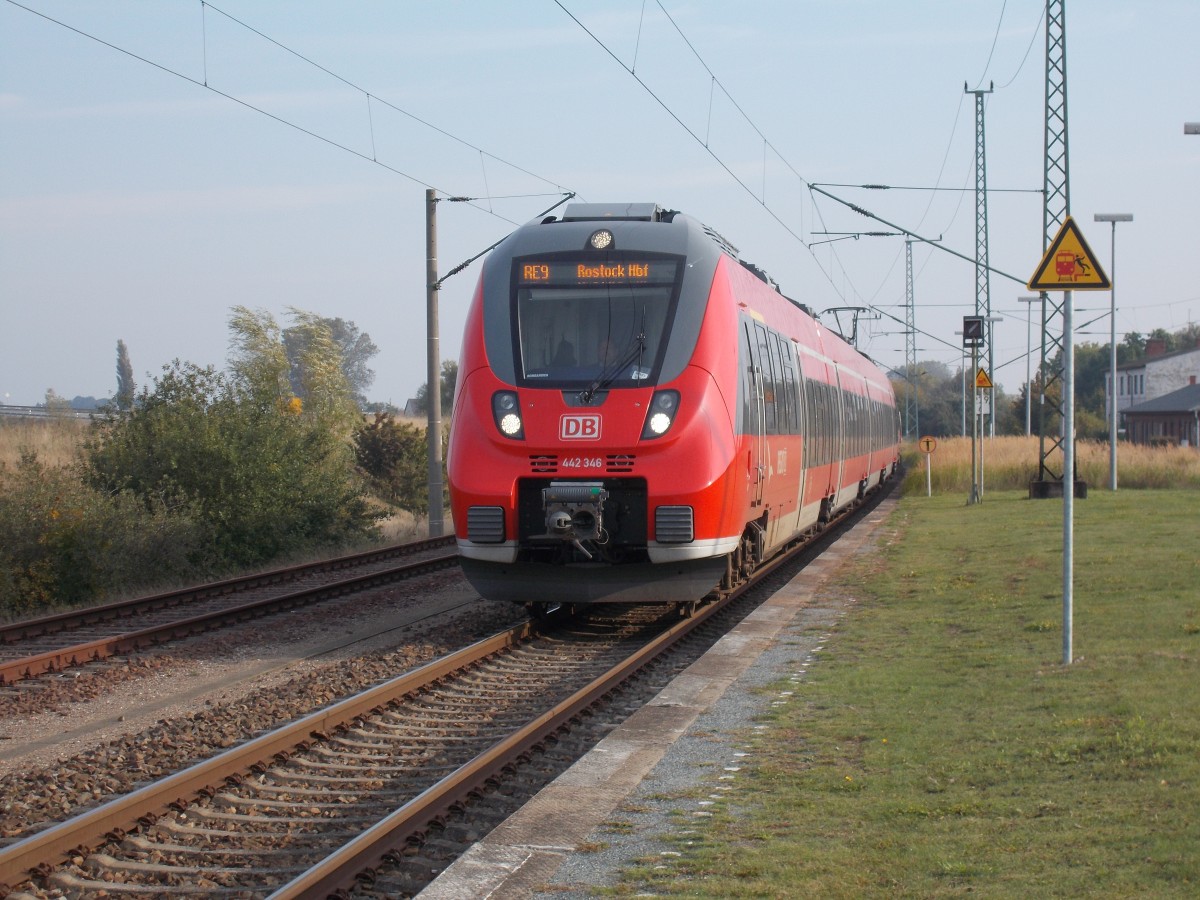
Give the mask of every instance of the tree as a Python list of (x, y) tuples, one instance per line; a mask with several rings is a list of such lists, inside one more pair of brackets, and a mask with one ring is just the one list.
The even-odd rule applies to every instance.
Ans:
[(1078, 437), (1107, 440), (1108, 429), (1105, 423), (1105, 387), (1111, 361), (1110, 344), (1101, 345), (1091, 342), (1085, 342), (1075, 346), (1075, 396), (1076, 416), (1075, 429)]
[(229, 322), (230, 333), (230, 370), (234, 380), (244, 399), (265, 408), (275, 408), (291, 399), (289, 375), (290, 366), (281, 339), (281, 332), (273, 317), (264, 310), (254, 311), (240, 305), (233, 308)]
[[(961, 370), (951, 371), (947, 365), (934, 359), (917, 363), (915, 374), (909, 376), (917, 391), (917, 410), (920, 432), (924, 435), (942, 436), (959, 434), (961, 430)], [(906, 390), (910, 389), (907, 380), (893, 381), (898, 402), (903, 406)]]
[(291, 367), (289, 374), (294, 395), (305, 398), (304, 360), (306, 344), (315, 326), (324, 326), (329, 337), (338, 348), (341, 370), (347, 381), (352, 396), (360, 408), (367, 404), (365, 393), (375, 379), (375, 373), (368, 365), (371, 358), (380, 352), (366, 332), (360, 332), (355, 323), (338, 318), (325, 318), (292, 309), (293, 316), (300, 320), (297, 325), (283, 330), (282, 336), (286, 354)]
[[(458, 373), (458, 363), (454, 360), (443, 360), (441, 365), (440, 382), (440, 395), (442, 412), (447, 415), (452, 408)], [(424, 382), (417, 390), (414, 406), (419, 413), (425, 414), (428, 410), (428, 382)]]
[(304, 404), (292, 395), (288, 378), (289, 367), (277, 325), (269, 314), (236, 307), (230, 321), (230, 374), (175, 361), (139, 396), (128, 416), (109, 415), (99, 422), (86, 451), (89, 482), (106, 491), (129, 489), (148, 504), (156, 499), (190, 501), (213, 533), (216, 552), (227, 567), (261, 565), (285, 554), (341, 543), (371, 534), (375, 517), (367, 507), (363, 482), (355, 469), (343, 399), (349, 396), (329, 341), (312, 334), (309, 344), (310, 403)]
[(354, 437), (355, 450), (358, 463), (371, 478), (376, 492), (384, 499), (419, 516), (428, 512), (428, 452), (426, 430), (406, 422), (397, 422), (389, 412), (376, 412), (371, 423), (365, 423), (356, 430)]
[[(295, 324), (283, 333), (284, 346), (289, 362), (289, 380), (296, 397), (302, 400), (304, 414), (324, 422), (326, 426), (348, 439), (353, 429), (361, 419), (359, 406), (343, 367), (343, 349), (335, 340), (328, 324), (330, 320), (293, 308), (291, 314)], [(294, 350), (289, 353), (286, 348), (290, 334), (293, 341)]]
[(1144, 336), (1137, 331), (1127, 333), (1118, 346), (1118, 364), (1141, 358), (1145, 353), (1145, 346), (1146, 340)]
[(286, 335), (269, 312), (239, 306), (234, 308), (230, 321), (230, 368), (235, 388), (245, 400), (264, 410), (288, 409), (328, 428), (347, 442), (361, 414), (342, 368), (342, 350), (333, 339), (326, 320), (312, 313), (293, 308), (289, 310), (294, 323), (290, 329), (294, 358), (288, 356)]
[(118, 338), (116, 371), (117, 377), (117, 388), (114, 400), (118, 409), (125, 411), (130, 409), (134, 399), (136, 387), (127, 347), (123, 340)]

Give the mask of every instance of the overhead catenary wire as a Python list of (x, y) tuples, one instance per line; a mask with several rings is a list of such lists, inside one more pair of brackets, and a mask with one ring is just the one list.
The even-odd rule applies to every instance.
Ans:
[[(488, 157), (523, 174), (556, 188), (559, 195), (573, 192), (553, 180), (537, 174), (490, 152), (370, 92), (326, 67), (204, 0), (199, 0), (201, 14), (203, 78), (199, 79), (128, 49), (15, 0), (6, 0), (10, 5), (140, 62), (208, 91), (335, 148), (341, 150), (423, 187), (445, 194), (460, 194), (437, 186), (417, 176), (379, 159), (375, 150), (374, 123), (369, 103), (373, 100), (433, 131), (478, 153), (481, 159)], [(210, 84), (208, 76), (208, 59), (209, 41), (204, 13), (208, 8), (214, 12), (364, 95), (367, 101), (372, 150), (369, 155)], [(515, 194), (500, 198), (483, 197), (489, 204), (487, 208), (473, 202), (468, 205), (516, 227), (519, 223), (496, 212), (490, 207), (490, 200), (540, 196), (544, 194)]]
[[(781, 216), (766, 199), (766, 154), (769, 149), (801, 184), (808, 187), (811, 196), (814, 188), (766, 137), (764, 133), (725, 87), (676, 21), (659, 0), (656, 4), (677, 34), (702, 67), (709, 79), (709, 119), (712, 114), (712, 95), (719, 88), (753, 131), (763, 142), (763, 187), (760, 195), (710, 146), (707, 135), (701, 135), (682, 118), (636, 71), (636, 56), (632, 66), (625, 63), (612, 49), (560, 0), (554, 0), (557, 6), (615, 62), (625, 70), (676, 123), (705, 150), (722, 169), (797, 241), (803, 245), (837, 295), (845, 301), (849, 295), (863, 297), (862, 293), (855, 287), (835, 247), (829, 242), (807, 243)], [(961, 197), (966, 195), (968, 188), (941, 188), (940, 183), (950, 154), (953, 138), (962, 109), (962, 102), (960, 98), (954, 126), (940, 169), (935, 190), (957, 191)], [(974, 260), (942, 244), (920, 237), (914, 230), (901, 229), (906, 233), (975, 265)], [(814, 249), (816, 245), (826, 246), (830, 255), (828, 269), (818, 257)], [(641, 33), (645, 17), (645, 2), (643, 2), (639, 24), (635, 54), (641, 50)], [(825, 191), (819, 191), (824, 195), (866, 215), (871, 214)], [(822, 225), (827, 227), (820, 206), (813, 200), (813, 214)], [(917, 227), (925, 220), (933, 201), (931, 197)], [(834, 269), (850, 289), (839, 288)], [(1019, 279), (988, 266), (988, 269), (1006, 277)], [(892, 227), (900, 227), (876, 217), (881, 222)], [(1041, 193), (1037, 189), (1020, 192)], [(876, 293), (884, 287), (882, 281)], [(873, 309), (879, 309), (873, 304), (867, 304)], [(1000, 27), (998, 23), (996, 33), (998, 37)], [(989, 53), (988, 67), (992, 58)]]
[[(790, 235), (803, 246), (804, 242), (800, 235), (748, 185), (730, 167), (707, 143), (705, 139), (695, 132), (646, 82), (609, 47), (559, 0), (554, 0), (557, 6), (589, 36), (598, 46), (636, 81), (682, 129), (698, 143), (726, 173), (763, 207), (766, 212)], [(721, 89), (761, 137), (762, 134), (715, 77), (701, 58), (701, 63), (709, 73), (713, 82)], [(770, 148), (780, 160), (802, 183), (807, 183), (784, 157), (768, 142)], [(684, 36), (685, 41), (695, 54), (694, 49)]]

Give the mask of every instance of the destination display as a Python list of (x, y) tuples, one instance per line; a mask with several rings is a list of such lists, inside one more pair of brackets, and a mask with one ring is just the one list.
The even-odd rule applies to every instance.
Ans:
[(572, 285), (606, 283), (660, 284), (673, 282), (678, 264), (671, 260), (609, 260), (601, 262), (575, 260), (535, 261), (526, 260), (515, 262), (518, 283), (524, 285)]

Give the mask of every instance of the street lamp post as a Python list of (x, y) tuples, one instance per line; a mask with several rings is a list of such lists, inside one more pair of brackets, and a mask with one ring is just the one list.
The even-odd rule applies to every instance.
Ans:
[(1117, 426), (1118, 420), (1117, 397), (1117, 355), (1115, 313), (1115, 229), (1118, 222), (1133, 222), (1133, 215), (1128, 213), (1118, 213), (1106, 214), (1096, 213), (1093, 219), (1098, 222), (1107, 222), (1111, 223), (1110, 270), (1110, 417), (1109, 427), (1110, 447), (1110, 490), (1116, 492), (1118, 485), (1117, 452)]
[[(1025, 436), (1031, 436), (1031, 394), (1032, 390), (1031, 377), (1031, 317), (1032, 305), (1027, 305), (1026, 317), (1027, 324), (1026, 383)], [(1030, 304), (1042, 300), (1040, 296), (1022, 296), (1017, 298), (1019, 302)]]

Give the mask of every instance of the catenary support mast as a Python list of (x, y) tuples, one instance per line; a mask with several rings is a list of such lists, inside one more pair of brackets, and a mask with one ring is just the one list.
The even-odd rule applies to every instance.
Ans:
[[(1065, 0), (1048, 0), (1046, 8), (1046, 55), (1043, 250), (1048, 247), (1070, 212), (1065, 14)], [(1031, 496), (1048, 497), (1058, 493), (1049, 486), (1054, 482), (1073, 485), (1074, 472), (1064, 472), (1065, 436), (1060, 428), (1065, 412), (1064, 390), (1052, 391), (1055, 385), (1065, 389), (1064, 368), (1065, 359), (1064, 328), (1066, 292), (1056, 301), (1054, 294), (1042, 292), (1042, 338), (1041, 342), (1039, 416), (1039, 474), (1031, 489)]]

